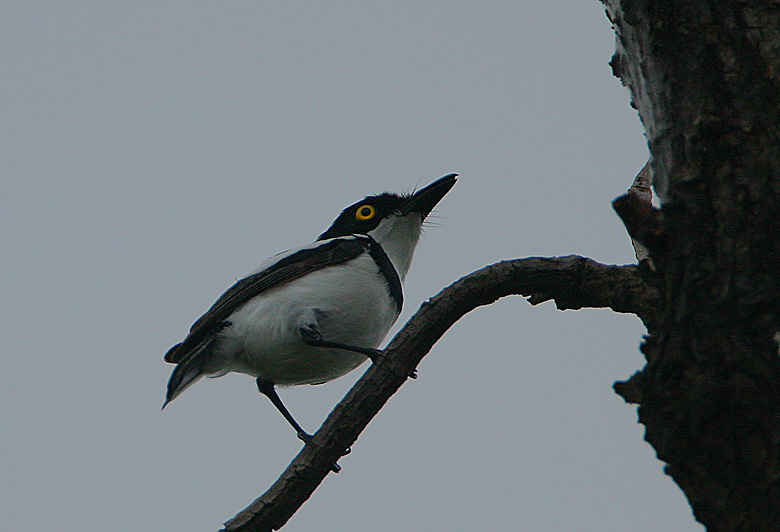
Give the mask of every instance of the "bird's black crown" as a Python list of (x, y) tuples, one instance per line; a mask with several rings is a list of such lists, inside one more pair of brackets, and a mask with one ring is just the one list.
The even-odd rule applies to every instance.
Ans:
[(321, 240), (354, 234), (366, 234), (376, 228), (379, 222), (391, 214), (398, 213), (400, 207), (407, 197), (392, 193), (384, 193), (379, 195), (369, 196), (344, 209), (328, 229), (317, 240)]
[(437, 180), (423, 188), (411, 194), (403, 194), (385, 193), (374, 196), (369, 196), (345, 209), (333, 223), (328, 230), (317, 239), (321, 240), (354, 234), (367, 234), (378, 226), (381, 221), (391, 215), (404, 216), (415, 212), (424, 219), (441, 199), (454, 185), (458, 174), (449, 174)]

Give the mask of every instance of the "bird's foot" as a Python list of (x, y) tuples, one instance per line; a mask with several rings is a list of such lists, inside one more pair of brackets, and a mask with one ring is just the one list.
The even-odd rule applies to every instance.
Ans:
[[(370, 349), (371, 353), (367, 352), (365, 353), (369, 358), (373, 364), (378, 364), (385, 361), (387, 357), (385, 355), (383, 350), (377, 349)], [(416, 369), (412, 369), (405, 377), (412, 379), (416, 379), (418, 376)]]
[[(313, 435), (307, 433), (303, 431), (297, 432), (297, 437), (307, 445), (310, 445), (319, 448), (319, 445), (313, 442)], [(339, 473), (342, 469), (340, 465), (334, 462), (330, 467), (330, 470), (334, 473)], [(342, 456), (350, 453), (351, 449), (348, 448), (343, 454)]]
[(308, 444), (316, 446), (317, 445), (312, 442), (313, 436), (303, 431), (298, 431), (297, 433), (297, 437), (306, 444)]
[(385, 359), (384, 351), (380, 349), (369, 348), (365, 348), (363, 352), (371, 361), (372, 363), (376, 364)]

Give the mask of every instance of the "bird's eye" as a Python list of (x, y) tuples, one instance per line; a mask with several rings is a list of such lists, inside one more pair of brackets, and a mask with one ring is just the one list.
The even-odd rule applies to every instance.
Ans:
[(369, 220), (374, 217), (376, 213), (376, 209), (372, 205), (366, 204), (358, 208), (355, 216), (358, 221), (364, 221)]

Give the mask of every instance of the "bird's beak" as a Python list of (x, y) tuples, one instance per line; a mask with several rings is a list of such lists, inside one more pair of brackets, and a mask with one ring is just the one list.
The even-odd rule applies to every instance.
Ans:
[(408, 197), (399, 208), (401, 215), (405, 215), (411, 213), (420, 213), (424, 219), (456, 183), (457, 174), (450, 174), (437, 180)]

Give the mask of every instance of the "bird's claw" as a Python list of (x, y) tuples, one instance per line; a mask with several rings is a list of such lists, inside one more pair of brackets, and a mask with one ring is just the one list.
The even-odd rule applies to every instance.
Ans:
[[(315, 447), (319, 448), (319, 446), (313, 442), (313, 436), (303, 431), (299, 431), (296, 436), (307, 445), (311, 445)], [(334, 473), (339, 473), (342, 469), (340, 465), (334, 462), (330, 467), (330, 470)], [(348, 454), (351, 452), (351, 448), (347, 448), (347, 450), (341, 455), (343, 456)]]
[(300, 431), (298, 432), (297, 433), (297, 437), (306, 444), (314, 445), (317, 446), (312, 442), (313, 436), (305, 432), (301, 431)]
[(367, 357), (371, 360), (372, 363), (377, 364), (380, 360), (384, 360), (386, 358), (384, 354), (383, 350), (377, 349), (367, 349), (365, 353)]
[[(331, 466), (331, 471), (334, 473), (339, 473), (341, 470), (341, 466), (337, 463), (333, 463)], [(351, 447), (347, 447), (342, 454), (342, 456), (346, 456), (352, 452)]]

